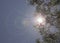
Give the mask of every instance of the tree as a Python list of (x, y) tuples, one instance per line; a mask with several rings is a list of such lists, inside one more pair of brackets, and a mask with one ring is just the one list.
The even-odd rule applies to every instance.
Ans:
[[(60, 0), (28, 0), (28, 1), (30, 4), (31, 5), (36, 7), (36, 12), (39, 13), (44, 13), (42, 14), (46, 15), (46, 23), (47, 21), (46, 25), (47, 27), (49, 23), (51, 25), (48, 27), (53, 26), (54, 26), (60, 31)], [(58, 43), (56, 42), (60, 39), (58, 39), (60, 35), (60, 32), (55, 32), (57, 33), (51, 34), (47, 34), (47, 31), (49, 31), (49, 29), (46, 31), (43, 30), (43, 33), (41, 33), (42, 31), (39, 32), (43, 35), (44, 39), (44, 43)], [(38, 29), (40, 30), (40, 26)], [(45, 26), (44, 29), (46, 29)], [(36, 42), (39, 43), (39, 41)]]

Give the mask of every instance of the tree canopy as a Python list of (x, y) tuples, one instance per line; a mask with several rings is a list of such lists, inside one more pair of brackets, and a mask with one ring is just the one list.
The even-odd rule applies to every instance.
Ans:
[[(28, 0), (29, 4), (36, 7), (36, 12), (38, 13), (42, 13), (47, 16), (46, 17), (47, 25), (49, 22), (50, 26), (52, 26), (50, 25), (54, 26), (60, 31), (60, 0)], [(44, 39), (45, 42), (43, 43), (57, 43), (58, 39), (59, 41), (60, 39), (56, 38), (59, 36), (60, 36), (60, 32), (54, 33), (56, 34), (48, 34), (43, 31), (44, 33), (43, 32), (44, 36), (45, 41)], [(40, 43), (38, 40), (37, 43)]]

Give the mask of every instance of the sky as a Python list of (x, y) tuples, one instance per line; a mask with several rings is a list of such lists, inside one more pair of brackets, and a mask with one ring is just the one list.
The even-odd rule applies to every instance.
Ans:
[(28, 5), (25, 0), (0, 0), (0, 43), (35, 43), (35, 38), (36, 40), (39, 36), (40, 37), (38, 33), (35, 31), (31, 25), (31, 24), (27, 27), (25, 27), (22, 23), (25, 18), (28, 18), (32, 16), (30, 15), (34, 12), (34, 8)]
[[(38, 38), (42, 39), (40, 35), (40, 33), (37, 33), (39, 32), (35, 30), (35, 27), (34, 29), (32, 24), (34, 23), (32, 22), (31, 21), (33, 21), (33, 16), (35, 9), (35, 8), (27, 3), (26, 4), (26, 0), (0, 0), (0, 43), (37, 43), (34, 41)], [(52, 25), (50, 29), (51, 33), (57, 32), (55, 31), (57, 30), (53, 30), (57, 28), (53, 26)], [(25, 20), (28, 19), (28, 21), (30, 20), (30, 23), (27, 27), (26, 24), (24, 24), (24, 20)], [(59, 9), (58, 6), (57, 8)], [(53, 12), (53, 11), (52, 10), (52, 12)], [(29, 22), (27, 22), (27, 23), (28, 23)], [(53, 31), (51, 31), (51, 30), (52, 30)]]

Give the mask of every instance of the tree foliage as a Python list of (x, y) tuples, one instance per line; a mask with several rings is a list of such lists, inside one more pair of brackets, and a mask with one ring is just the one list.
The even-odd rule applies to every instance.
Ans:
[[(28, 0), (31, 6), (32, 5), (32, 6), (36, 6), (36, 11), (37, 13), (42, 13), (45, 14), (47, 17), (46, 17), (47, 25), (49, 23), (50, 25), (53, 25), (53, 26), (57, 27), (60, 32), (60, 0)], [(56, 34), (58, 34), (58, 33), (55, 33), (55, 34), (48, 34), (43, 31), (44, 32), (44, 41), (46, 41), (44, 43), (46, 42), (46, 43), (57, 43), (56, 40), (59, 40), (57, 39), (57, 35)], [(37, 40), (37, 43), (41, 43)], [(59, 33), (60, 34), (60, 33)]]

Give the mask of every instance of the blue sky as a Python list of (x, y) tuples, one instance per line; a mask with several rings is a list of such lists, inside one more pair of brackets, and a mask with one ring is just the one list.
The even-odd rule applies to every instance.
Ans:
[[(24, 27), (22, 23), (22, 20), (27, 17), (25, 16), (28, 15), (32, 14), (33, 11), (34, 13), (34, 8), (31, 6), (27, 5), (25, 0), (0, 0), (0, 43), (35, 43), (35, 39), (39, 37), (37, 32), (33, 30), (34, 29), (30, 26), (28, 27)], [(15, 23), (15, 21), (16, 21), (16, 22)]]

